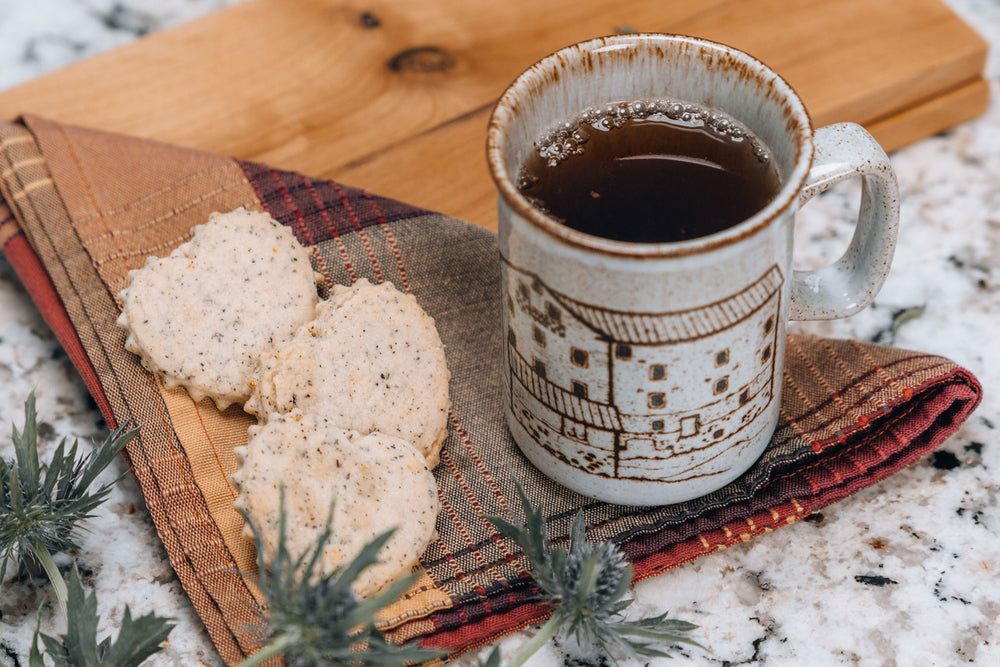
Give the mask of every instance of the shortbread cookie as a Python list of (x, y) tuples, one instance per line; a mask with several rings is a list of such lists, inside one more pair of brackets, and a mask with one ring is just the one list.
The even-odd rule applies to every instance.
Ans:
[(423, 456), (404, 440), (380, 434), (363, 435), (335, 427), (328, 419), (296, 412), (271, 416), (264, 425), (250, 427), (248, 445), (234, 449), (240, 469), (230, 478), (240, 491), (234, 506), (246, 512), (261, 533), (266, 563), (272, 559), (277, 549), (281, 487), (285, 494), (287, 549), (294, 559), (315, 544), (324, 528), (332, 505), (332, 536), (324, 550), (320, 566), (324, 574), (348, 563), (375, 537), (394, 527), (395, 531), (379, 554), (379, 562), (362, 572), (355, 584), (355, 593), (363, 597), (377, 592), (411, 570), (433, 537), (439, 506), (436, 482)]
[(318, 304), (316, 319), (298, 330), (289, 342), (278, 347), (274, 354), (263, 356), (252, 395), (243, 408), (261, 418), (271, 413), (286, 413), (294, 409), (328, 418), (339, 427), (364, 433), (380, 432), (404, 439), (423, 453), (433, 468), (447, 431), (449, 377), (443, 347), (432, 319), (421, 309), (413, 296), (401, 293), (388, 283), (373, 285), (363, 279), (350, 287), (336, 286), (328, 300)]
[(274, 221), (268, 214), (240, 208), (226, 214), (212, 213), (207, 224), (193, 227), (193, 238), (163, 258), (150, 257), (144, 268), (129, 272), (131, 283), (120, 295), (124, 309), (117, 323), (129, 331), (124, 348), (139, 355), (145, 368), (161, 375), (168, 387), (184, 386), (196, 402), (209, 395), (220, 409), (249, 398), (251, 376), (262, 353), (289, 339), (298, 327), (312, 319), (318, 299), (308, 251), (298, 243), (290, 229)]

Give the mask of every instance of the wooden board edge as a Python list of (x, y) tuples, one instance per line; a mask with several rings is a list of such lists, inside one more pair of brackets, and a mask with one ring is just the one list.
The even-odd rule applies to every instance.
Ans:
[[(335, 166), (316, 176), (338, 180), (466, 220), (487, 229), (496, 230), (495, 192), (486, 167), (485, 158), (477, 149), (484, 140), (490, 108), (483, 108), (452, 123), (446, 124), (353, 163)], [(832, 122), (853, 121), (862, 123), (887, 151), (892, 151), (970, 120), (983, 113), (989, 102), (989, 83), (982, 78), (976, 78), (938, 96), (890, 115), (868, 121), (854, 118), (835, 118)], [(469, 150), (459, 149), (452, 157), (465, 175), (459, 188), (448, 179), (440, 180), (439, 176), (424, 173), (417, 176), (420, 153), (435, 146), (456, 145), (473, 147)], [(440, 139), (441, 132), (453, 135), (449, 140)]]
[(975, 118), (986, 111), (990, 98), (990, 86), (986, 79), (979, 77), (922, 102), (880, 118), (863, 123), (868, 130), (885, 149), (890, 152)]

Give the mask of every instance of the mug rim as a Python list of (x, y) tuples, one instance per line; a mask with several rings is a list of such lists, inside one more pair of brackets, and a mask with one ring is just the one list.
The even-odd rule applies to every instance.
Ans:
[[(553, 52), (530, 66), (509, 85), (494, 107), (489, 122), (486, 145), (489, 170), (500, 195), (517, 214), (551, 236), (576, 246), (604, 254), (643, 258), (666, 258), (698, 254), (731, 245), (764, 229), (781, 216), (795, 203), (808, 175), (813, 159), (813, 128), (811, 118), (801, 98), (783, 77), (754, 56), (722, 43), (687, 35), (653, 32), (643, 32), (599, 37), (576, 43)], [(565, 56), (577, 59), (582, 53), (593, 53), (609, 47), (650, 43), (691, 44), (724, 54), (746, 66), (743, 70), (765, 85), (770, 85), (791, 112), (788, 121), (795, 121), (790, 133), (794, 135), (796, 152), (793, 169), (779, 191), (766, 206), (747, 219), (716, 233), (684, 241), (649, 243), (620, 241), (588, 234), (569, 227), (535, 208), (514, 184), (505, 164), (506, 130), (517, 114), (517, 96), (527, 93), (533, 81), (548, 71), (554, 71)]]

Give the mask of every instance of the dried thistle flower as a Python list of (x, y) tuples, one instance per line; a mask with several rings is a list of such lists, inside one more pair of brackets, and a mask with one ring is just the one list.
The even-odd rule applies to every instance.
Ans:
[(10, 463), (0, 458), (0, 582), (4, 579), (9, 564), (14, 563), (21, 574), (43, 568), (55, 589), (63, 615), (67, 615), (67, 588), (53, 558), (53, 554), (77, 547), (78, 522), (91, 516), (91, 512), (105, 500), (115, 483), (107, 483), (93, 491), (89, 489), (97, 477), (114, 459), (126, 444), (134, 438), (138, 430), (125, 432), (124, 427), (117, 429), (92, 451), (78, 460), (77, 440), (67, 450), (65, 438), (60, 442), (48, 464), (39, 464), (37, 419), (34, 391), (25, 402), (25, 423), (22, 431), (11, 427), (16, 460)]
[(377, 595), (361, 600), (353, 592), (352, 585), (362, 571), (376, 562), (378, 553), (392, 535), (391, 531), (377, 537), (365, 546), (353, 561), (329, 574), (323, 574), (318, 568), (324, 549), (332, 534), (330, 512), (324, 529), (314, 545), (298, 556), (290, 554), (286, 544), (286, 512), (283, 488), (281, 493), (278, 544), (271, 562), (265, 562), (262, 536), (248, 515), (244, 515), (254, 534), (258, 557), (258, 583), (267, 601), (267, 613), (258, 629), (265, 646), (242, 662), (240, 667), (251, 667), (280, 654), (288, 667), (307, 667), (337, 663), (362, 666), (402, 665), (427, 661), (442, 655), (413, 644), (396, 645), (388, 641), (375, 625), (375, 615), (382, 608), (400, 598), (413, 582), (414, 577), (407, 577), (392, 584)]
[[(667, 650), (656, 647), (682, 643), (701, 646), (684, 634), (698, 627), (686, 621), (667, 618), (667, 614), (629, 622), (621, 615), (633, 600), (623, 598), (630, 587), (633, 571), (622, 552), (610, 542), (587, 542), (585, 520), (581, 511), (574, 517), (568, 548), (552, 548), (541, 511), (534, 509), (519, 484), (517, 488), (526, 520), (524, 526), (517, 526), (500, 517), (487, 517), (500, 533), (512, 539), (526, 554), (535, 580), (542, 591), (542, 599), (553, 606), (553, 614), (537, 634), (524, 646), (506, 667), (517, 667), (546, 642), (558, 634), (567, 664), (590, 664), (616, 660), (621, 654), (636, 659), (655, 657), (671, 657)], [(489, 660), (499, 663), (499, 655), (490, 654)]]

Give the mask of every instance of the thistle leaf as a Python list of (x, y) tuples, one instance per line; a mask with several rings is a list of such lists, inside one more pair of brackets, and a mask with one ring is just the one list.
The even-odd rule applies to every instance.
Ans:
[[(74, 564), (67, 581), (68, 603), (67, 632), (62, 637), (63, 656), (69, 664), (78, 667), (99, 667), (101, 658), (98, 653), (97, 630), (98, 621), (96, 593), (92, 592), (88, 595), (83, 589), (78, 570)], [(57, 654), (50, 648), (48, 653), (58, 661)], [(50, 646), (50, 641), (43, 635), (46, 645)]]
[(63, 471), (66, 467), (65, 463), (67, 460), (71, 461), (75, 459), (75, 442), (69, 458), (64, 455), (66, 442), (64, 437), (60, 442), (55, 451), (52, 458), (52, 463), (46, 472), (41, 493), (41, 497), (51, 497), (57, 480), (65, 475)]
[(117, 637), (113, 639), (109, 636), (98, 642), (97, 637), (98, 616), (96, 594), (92, 592), (88, 594), (84, 591), (78, 571), (74, 563), (67, 582), (68, 600), (67, 632), (58, 638), (36, 632), (29, 661), (30, 666), (41, 663), (41, 656), (37, 649), (39, 635), (49, 656), (57, 667), (138, 667), (146, 658), (160, 650), (160, 646), (174, 627), (169, 621), (151, 613), (133, 620), (129, 606), (125, 607), (124, 615)]
[(480, 660), (477, 667), (501, 667), (501, 655), (498, 647), (494, 646), (485, 661)]
[(107, 648), (102, 657), (102, 665), (115, 665), (119, 667), (137, 667), (147, 658), (160, 650), (160, 645), (164, 642), (174, 626), (168, 623), (167, 619), (159, 617), (152, 613), (133, 619), (129, 607), (126, 606), (120, 630), (116, 640)]
[(28, 661), (29, 667), (46, 667), (41, 652), (38, 647), (39, 633), (37, 625), (30, 649)]
[(32, 390), (25, 404), (25, 424), (23, 433), (19, 432), (16, 427), (12, 427), (12, 440), (14, 447), (20, 487), (23, 494), (30, 497), (37, 494), (40, 470), (37, 448), (37, 417), (34, 392)]
[(502, 517), (488, 516), (484, 517), (503, 535), (509, 538), (522, 549), (531, 565), (532, 572), (535, 580), (549, 598), (557, 599), (560, 593), (557, 581), (556, 572), (562, 569), (561, 563), (557, 566), (552, 559), (559, 551), (554, 552), (547, 533), (544, 515), (533, 507), (522, 487), (518, 483), (516, 487), (526, 521), (521, 527), (511, 523)]

